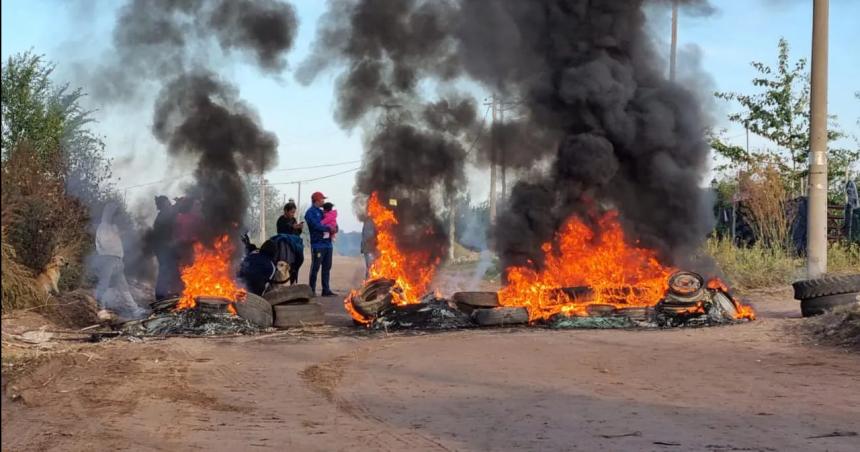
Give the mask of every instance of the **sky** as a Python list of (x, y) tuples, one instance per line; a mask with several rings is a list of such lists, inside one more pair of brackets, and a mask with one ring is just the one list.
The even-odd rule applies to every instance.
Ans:
[[(334, 74), (326, 73), (309, 86), (299, 85), (291, 73), (309, 52), (315, 35), (317, 18), (325, 11), (326, 2), (319, 0), (292, 0), (300, 22), (296, 43), (288, 56), (290, 68), (278, 79), (266, 76), (240, 61), (223, 68), (221, 75), (236, 82), (242, 97), (258, 111), (264, 127), (279, 136), (279, 166), (265, 176), (287, 199), (299, 196), (296, 180), (323, 179), (301, 183), (302, 203), (314, 191), (322, 191), (342, 210), (339, 219), (343, 231), (360, 230), (360, 224), (351, 210), (354, 175), (362, 155), (361, 130), (344, 131), (334, 122)], [(749, 63), (755, 60), (775, 66), (779, 37), (788, 39), (792, 58), (809, 58), (812, 15), (811, 0), (711, 0), (717, 11), (706, 17), (692, 16), (682, 11), (679, 21), (679, 72), (700, 64), (696, 85), (707, 90), (750, 92), (755, 71)], [(2, 58), (4, 63), (11, 54), (31, 50), (56, 63), (55, 80), (88, 89), (78, 69), (99, 59), (109, 47), (116, 8), (125, 2), (117, 0), (2, 0)], [(190, 171), (169, 160), (163, 147), (151, 137), (151, 106), (119, 107), (89, 103), (85, 106), (94, 110), (95, 130), (104, 138), (108, 155), (113, 158), (113, 173), (130, 202), (151, 208), (152, 194), (178, 195), (180, 178)], [(841, 128), (848, 133), (860, 137), (860, 101), (853, 96), (860, 90), (860, 26), (860, 0), (830, 0), (829, 113), (838, 116)], [(668, 55), (669, 13), (663, 9), (649, 12), (649, 27), (656, 43)], [(713, 113), (718, 127), (725, 127), (729, 143), (745, 145), (744, 129), (727, 123), (725, 115), (735, 109), (729, 104), (717, 104)], [(487, 172), (470, 171), (471, 199), (483, 199), (488, 195)], [(751, 135), (751, 147), (767, 147), (766, 140)], [(697, 49), (700, 60), (696, 62), (689, 49)]]

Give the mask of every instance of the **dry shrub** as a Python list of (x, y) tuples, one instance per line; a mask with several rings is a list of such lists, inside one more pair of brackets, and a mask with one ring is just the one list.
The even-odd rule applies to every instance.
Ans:
[(791, 225), (794, 219), (788, 204), (789, 192), (786, 181), (778, 163), (765, 159), (748, 164), (747, 170), (741, 173), (739, 180), (739, 192), (748, 207), (752, 221), (751, 225), (759, 241), (768, 247), (790, 249), (790, 239)]
[(829, 244), (828, 251), (828, 273), (839, 274), (843, 274), (860, 273), (860, 243), (840, 242)]
[(55, 254), (62, 254), (70, 264), (64, 271), (60, 282), (61, 288), (66, 289), (76, 286), (82, 270), (81, 258), (92, 245), (87, 229), (89, 222), (86, 208), (75, 199), (65, 194), (62, 162), (59, 157), (49, 160), (43, 155), (38, 155), (24, 143), (15, 149), (2, 164), (3, 220), (4, 308), (13, 305), (17, 307), (29, 306), (34, 302), (22, 293), (10, 300), (6, 299), (6, 265), (16, 270), (7, 274), (11, 281), (23, 282), (18, 276), (26, 273), (30, 275), (39, 273)]

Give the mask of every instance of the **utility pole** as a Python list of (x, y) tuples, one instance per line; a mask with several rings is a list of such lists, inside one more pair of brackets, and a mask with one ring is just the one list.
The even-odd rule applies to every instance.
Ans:
[(677, 39), (677, 29), (678, 7), (678, 0), (673, 0), (672, 8), (671, 31), (671, 40), (670, 63), (670, 80), (674, 82), (676, 73), (676, 61)]
[(449, 243), (448, 258), (449, 262), (454, 262), (455, 236), (455, 228), (456, 208), (455, 204), (456, 200), (456, 196), (452, 193), (449, 198), (449, 222), (448, 227)]
[(829, 0), (813, 0), (813, 23), (811, 69), (810, 120), (810, 141), (807, 225), (807, 272), (810, 279), (821, 277), (827, 270), (827, 191), (828, 187), (827, 172), (827, 81), (828, 65), (828, 28)]
[(301, 188), (302, 182), (298, 180), (297, 184), (298, 188), (297, 199), (297, 211), (301, 216), (301, 202), (302, 204), (301, 198), (302, 200), (301, 194), (302, 190)]
[(261, 172), (260, 181), (260, 191), (259, 189), (260, 197), (259, 205), (260, 211), (260, 242), (261, 244), (265, 242), (267, 238), (266, 235), (266, 187), (265, 180)]
[[(500, 199), (504, 202), (506, 191), (506, 148), (504, 145), (500, 145), (500, 150), (501, 186), (501, 192)], [(504, 103), (500, 102), (499, 115), (499, 121), (500, 125), (504, 126), (504, 113), (505, 107)]]
[(492, 118), (491, 133), (490, 168), (490, 184), (489, 207), (490, 224), (494, 224), (496, 216), (496, 179), (497, 135), (495, 130), (495, 126), (497, 117), (497, 99), (495, 93), (491, 97)]

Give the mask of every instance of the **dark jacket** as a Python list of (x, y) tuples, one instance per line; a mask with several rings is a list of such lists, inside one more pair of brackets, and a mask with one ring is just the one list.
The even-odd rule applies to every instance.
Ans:
[(285, 234), (301, 236), (301, 229), (294, 228), (298, 221), (294, 218), (288, 218), (282, 215), (278, 219), (276, 225), (278, 234)]
[(311, 206), (306, 212), (305, 217), (305, 221), (308, 227), (312, 249), (324, 249), (333, 247), (330, 235), (328, 238), (324, 238), (324, 234), (333, 232), (329, 227), (322, 224), (321, 221), (323, 217), (323, 211), (320, 207)]

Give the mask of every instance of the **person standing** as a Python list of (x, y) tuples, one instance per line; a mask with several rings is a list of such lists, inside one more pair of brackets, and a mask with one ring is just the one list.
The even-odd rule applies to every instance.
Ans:
[(308, 226), (310, 236), (312, 256), (312, 264), (309, 275), (309, 284), (313, 292), (316, 293), (316, 286), (317, 275), (321, 268), (322, 296), (337, 296), (330, 289), (330, 272), (332, 264), (333, 247), (330, 234), (337, 232), (336, 229), (322, 224), (323, 214), (322, 206), (327, 198), (320, 192), (314, 192), (311, 197), (312, 204), (305, 213), (305, 221)]
[(298, 222), (296, 217), (297, 209), (296, 204), (289, 202), (284, 206), (283, 215), (279, 217), (276, 224), (277, 232), (278, 234), (297, 235), (301, 235), (304, 226), (304, 222)]
[[(99, 263), (98, 281), (96, 291), (96, 298), (102, 308), (111, 310), (117, 313), (120, 317), (128, 319), (138, 319), (146, 317), (149, 312), (137, 305), (130, 292), (129, 286), (124, 274), (123, 247), (118, 227), (114, 222), (114, 217), (117, 207), (115, 203), (107, 203), (103, 209), (101, 222), (97, 228), (95, 242)], [(112, 286), (117, 294), (112, 297), (107, 297), (107, 292)]]
[(292, 261), (288, 262), (290, 266), (289, 275), (289, 281), (290, 285), (296, 284), (298, 280), (298, 274), (304, 260), (303, 253), (304, 249), (301, 234), (304, 226), (304, 222), (298, 222), (296, 217), (297, 207), (295, 203), (291, 201), (284, 206), (284, 214), (277, 219), (277, 233), (280, 235), (285, 235), (289, 241), (289, 245), (292, 252)]
[(153, 225), (151, 238), (158, 266), (158, 270), (155, 289), (155, 299), (159, 300), (177, 295), (180, 291), (181, 282), (174, 249), (172, 245), (173, 233), (173, 227), (175, 219), (175, 211), (173, 206), (166, 196), (157, 196), (154, 201), (158, 212)]

